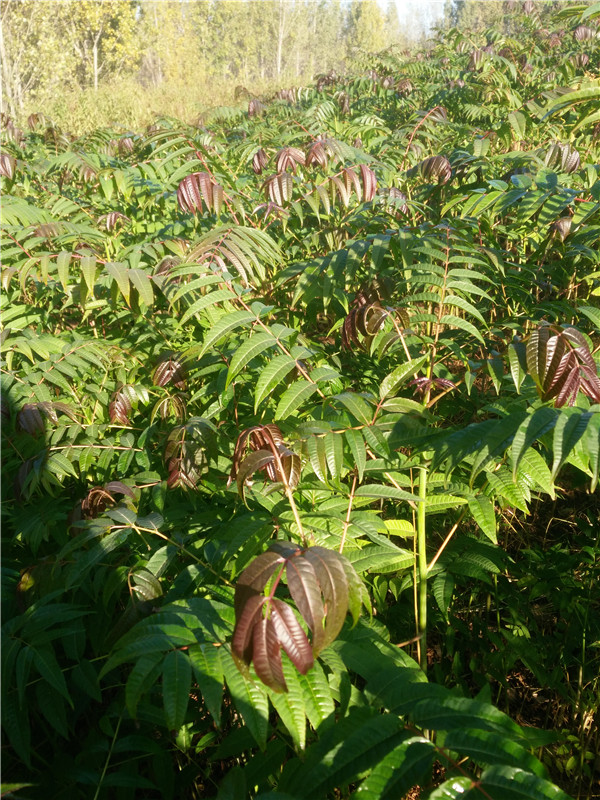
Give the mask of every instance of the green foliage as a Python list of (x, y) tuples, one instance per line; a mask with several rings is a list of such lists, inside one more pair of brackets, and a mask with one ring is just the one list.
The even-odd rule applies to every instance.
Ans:
[[(3, 718), (6, 791), (37, 797), (332, 797), (401, 798), (418, 785), (422, 798), (566, 798), (563, 787), (592, 787), (598, 743), (598, 486), (600, 463), (600, 196), (594, 81), (582, 56), (598, 57), (598, 40), (574, 32), (596, 18), (583, 10), (540, 36), (528, 15), (514, 38), (496, 31), (485, 43), (453, 30), (420, 59), (383, 54), (366, 77), (319, 76), (314, 87), (206, 120), (205, 129), (165, 118), (143, 133), (121, 134), (107, 127), (76, 139), (39, 117), (21, 137), (9, 123), (4, 134), (2, 398), (3, 477)], [(518, 680), (536, 686), (548, 713), (524, 714), (513, 701)]]

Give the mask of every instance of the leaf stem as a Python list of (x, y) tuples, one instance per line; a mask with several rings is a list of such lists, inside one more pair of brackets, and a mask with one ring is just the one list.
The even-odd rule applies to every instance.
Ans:
[(105, 761), (98, 785), (97, 785), (93, 800), (97, 800), (101, 789), (104, 778), (106, 774), (117, 738), (122, 720), (122, 712), (118, 719), (115, 730)]
[(346, 516), (345, 520), (343, 524), (343, 531), (339, 548), (339, 552), (342, 554), (345, 543), (348, 527), (349, 527), (351, 514), (357, 480), (357, 474), (355, 471), (353, 478), (353, 482), (349, 498), (349, 502)]
[(465, 515), (465, 510), (463, 510), (455, 524), (454, 524), (445, 538), (442, 544), (438, 550), (427, 568), (427, 573), (431, 572), (432, 569), (443, 552), (453, 535), (456, 531), (461, 522)]
[(285, 493), (288, 499), (295, 520), (299, 530), (300, 536), (304, 546), (308, 546), (308, 543), (294, 498), (292, 489), (290, 485), (279, 454), (277, 443), (271, 438), (271, 449), (275, 462), (284, 487)]

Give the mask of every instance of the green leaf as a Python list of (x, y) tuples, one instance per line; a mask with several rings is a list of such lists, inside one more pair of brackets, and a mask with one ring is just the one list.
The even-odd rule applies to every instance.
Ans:
[(363, 603), (370, 613), (372, 613), (370, 598), (365, 586), (353, 565), (348, 558), (340, 554), (340, 558), (345, 572), (348, 585), (348, 610), (352, 617), (354, 627), (358, 623)]
[(445, 781), (430, 793), (428, 800), (462, 800), (467, 798), (469, 791), (475, 783), (473, 779), (465, 776), (461, 777), (454, 777)]
[(455, 328), (457, 328), (471, 335), (483, 344), (485, 344), (485, 340), (476, 326), (466, 320), (451, 314), (446, 314), (441, 317), (440, 322), (442, 325), (446, 325)]
[(512, 476), (511, 471), (505, 467), (501, 467), (493, 471), (486, 471), (486, 476), (491, 488), (499, 498), (503, 498), (506, 504), (518, 508), (526, 513), (528, 512), (528, 504), (525, 498), (521, 487), (514, 482)]
[(448, 573), (443, 572), (436, 575), (432, 584), (432, 593), (444, 617), (448, 622), (448, 613), (455, 587), (455, 582), (453, 576)]
[(98, 678), (98, 673), (92, 662), (86, 659), (82, 659), (72, 672), (72, 676), (74, 683), (96, 702), (101, 702), (102, 696)]
[(473, 496), (468, 499), (469, 509), (473, 517), (478, 525), (487, 537), (495, 544), (497, 544), (497, 524), (494, 504), (490, 497), (482, 495)]
[(200, 357), (227, 335), (236, 329), (256, 320), (256, 316), (251, 312), (245, 310), (241, 310), (226, 314), (206, 333), (199, 355)]
[(191, 687), (192, 669), (187, 653), (181, 650), (173, 650), (166, 655), (163, 662), (162, 675), (163, 702), (167, 727), (173, 731), (177, 731), (183, 724), (186, 715)]
[(63, 673), (58, 663), (51, 647), (38, 647), (34, 649), (33, 659), (35, 666), (39, 673), (58, 693), (64, 697), (71, 706), (73, 705), (71, 697), (67, 687)]
[(446, 296), (444, 301), (446, 306), (453, 306), (461, 309), (477, 319), (487, 329), (487, 324), (481, 312), (471, 303), (464, 298), (456, 295), (450, 294)]
[(6, 795), (10, 797), (11, 794), (20, 790), (21, 789), (36, 786), (32, 783), (14, 782), (16, 783), (7, 783), (3, 782), (1, 785), (0, 791), (1, 797)]
[(157, 680), (161, 672), (161, 668), (165, 653), (160, 651), (147, 654), (142, 654), (135, 663), (129, 675), (125, 688), (125, 702), (129, 713), (134, 720), (137, 715), (137, 708), (143, 695), (148, 692)]
[(386, 573), (395, 572), (406, 569), (414, 564), (414, 553), (400, 548), (386, 547), (375, 545), (368, 545), (360, 550), (346, 550), (346, 556), (352, 564), (355, 570), (359, 573), (369, 571), (377, 573)]
[(235, 376), (254, 358), (262, 352), (270, 347), (276, 346), (277, 340), (274, 336), (266, 332), (259, 332), (246, 340), (233, 356), (230, 363), (227, 375), (226, 384), (226, 389)]
[(580, 313), (582, 313), (590, 319), (595, 326), (596, 330), (600, 331), (600, 309), (594, 307), (588, 306), (578, 306), (577, 311)]
[(385, 519), (384, 523), (389, 532), (393, 535), (404, 537), (414, 537), (416, 532), (414, 526), (411, 521), (400, 519)]
[(2, 701), (2, 724), (8, 735), (8, 739), (19, 757), (30, 770), (31, 768), (31, 731), (29, 721), (29, 715), (23, 711), (19, 704), (16, 691), (5, 692)]
[(522, 456), (517, 475), (517, 484), (524, 489), (526, 486), (533, 488), (539, 487), (554, 499), (555, 495), (554, 484), (550, 470), (545, 460), (539, 452), (533, 448), (529, 448)]
[(583, 412), (578, 409), (570, 408), (562, 408), (554, 429), (552, 451), (553, 449), (552, 479), (554, 480), (565, 460), (586, 431), (592, 415), (588, 412)]
[(386, 398), (398, 389), (408, 377), (416, 375), (427, 360), (427, 356), (423, 356), (419, 358), (411, 360), (400, 365), (393, 370), (390, 374), (385, 377), (381, 383), (380, 390), (380, 401)]
[(343, 440), (341, 435), (333, 432), (327, 432), (323, 438), (323, 447), (327, 464), (332, 478), (335, 481), (341, 477), (341, 472), (343, 461)]
[(137, 290), (140, 300), (149, 308), (151, 308), (154, 302), (154, 294), (152, 284), (147, 274), (139, 269), (130, 269), (128, 274), (131, 285)]
[(284, 392), (278, 404), (274, 417), (275, 420), (285, 419), (295, 412), (317, 389), (316, 384), (307, 382), (309, 381), (302, 379), (297, 381)]
[(527, 373), (526, 366), (525, 351), (525, 347), (521, 342), (509, 344), (508, 349), (509, 364), (512, 378), (518, 394)]
[(56, 263), (59, 280), (60, 281), (64, 291), (66, 292), (68, 287), (69, 271), (69, 267), (71, 259), (71, 253), (62, 251), (57, 256)]
[(223, 696), (223, 668), (221, 662), (221, 648), (212, 643), (200, 643), (190, 647), (188, 653), (195, 679), (199, 687), (206, 705), (217, 726), (220, 726), (222, 700)]
[(532, 413), (521, 423), (515, 434), (512, 445), (511, 454), (513, 465), (513, 480), (516, 480), (520, 460), (527, 449), (545, 433), (555, 425), (560, 412), (556, 409), (543, 406)]
[[(170, 300), (172, 305), (180, 299), (191, 293), (207, 287), (222, 283), (223, 279), (222, 275), (214, 274), (202, 274), (201, 277), (192, 277), (198, 274), (198, 265), (184, 265), (174, 268), (171, 274), (174, 278), (178, 278), (191, 276), (193, 280), (183, 283)], [(228, 289), (211, 290), (206, 297), (218, 294), (218, 302), (225, 299), (235, 299), (236, 295), (233, 289)], [(207, 305), (213, 304), (207, 301)]]
[[(593, 124), (597, 124), (600, 120), (600, 110), (595, 110), (597, 111), (593, 111), (585, 117), (581, 118), (573, 128), (573, 132), (577, 131), (582, 128), (587, 127)], [(600, 93), (598, 95), (600, 98)]]
[(77, 472), (72, 464), (66, 456), (59, 452), (55, 452), (51, 454), (46, 462), (46, 469), (53, 474), (60, 476), (66, 475), (70, 475), (74, 477), (78, 477)]
[(285, 791), (293, 790), (297, 798), (320, 798), (335, 790), (339, 791), (355, 780), (358, 775), (379, 763), (383, 757), (393, 749), (404, 735), (399, 720), (391, 714), (374, 715), (370, 712), (353, 709), (353, 713), (325, 732), (320, 740), (308, 749), (305, 757), (301, 781), (289, 779), (284, 773), (279, 788)]
[(95, 279), (96, 271), (97, 261), (95, 256), (83, 256), (80, 260), (80, 264), (81, 272), (90, 295), (94, 294)]
[(497, 732), (513, 740), (522, 738), (519, 726), (505, 714), (490, 704), (482, 703), (478, 701), (456, 696), (448, 696), (443, 699), (422, 699), (413, 707), (411, 714), (417, 724), (426, 729), (449, 731), (463, 730), (477, 725), (478, 729)]
[(467, 498), (454, 495), (444, 494), (431, 494), (426, 497), (425, 504), (426, 514), (434, 514), (442, 512), (450, 508), (454, 508), (467, 503)]
[(334, 396), (335, 399), (342, 403), (353, 416), (360, 422), (369, 425), (373, 415), (371, 406), (367, 403), (363, 397), (352, 392), (345, 392)]
[[(478, 785), (484, 791), (494, 800), (570, 800), (569, 796), (555, 785), (541, 777), (514, 766), (494, 765), (485, 770), (479, 778)], [(468, 798), (468, 793), (464, 799)]]
[(480, 471), (493, 462), (496, 456), (502, 455), (511, 443), (518, 428), (527, 418), (526, 412), (519, 410), (508, 415), (500, 420), (483, 422), (473, 427), (478, 429), (484, 434), (479, 443), (478, 451), (475, 455), (472, 466), (471, 475), (472, 484)]
[(586, 7), (581, 16), (582, 21), (590, 17), (594, 18), (600, 16), (600, 2), (596, 2)]
[(542, 777), (547, 775), (545, 768), (535, 757), (530, 754), (524, 746), (511, 740), (507, 735), (492, 731), (473, 728), (459, 728), (448, 732), (444, 739), (444, 747), (470, 757), (477, 765), (494, 765), (501, 761), (506, 764), (520, 767)]
[(52, 691), (48, 691), (48, 687), (41, 682), (35, 683), (35, 705), (42, 713), (51, 726), (59, 735), (65, 739), (69, 739), (69, 731), (66, 712), (65, 703), (62, 697), (58, 694)]
[(585, 451), (589, 459), (590, 467), (592, 475), (592, 480), (590, 490), (593, 494), (598, 483), (600, 467), (600, 414), (594, 413), (589, 421), (585, 436), (584, 443)]
[(411, 736), (407, 734), (408, 738), (383, 757), (360, 786), (355, 795), (362, 800), (397, 800), (405, 795), (412, 787), (424, 784), (430, 772), (435, 752), (435, 748), (432, 742), (420, 736)]
[(366, 449), (363, 437), (359, 431), (349, 429), (344, 432), (344, 437), (347, 442), (357, 469), (359, 482), (362, 482), (367, 459), (366, 456)]
[(375, 484), (365, 484), (358, 487), (354, 496), (363, 497), (370, 497), (375, 499), (392, 500), (406, 500), (416, 502), (420, 502), (417, 496), (398, 488), (385, 485)]
[(519, 111), (515, 111), (508, 114), (508, 120), (518, 140), (526, 140), (526, 130), (527, 120), (524, 114)]
[(287, 355), (280, 355), (271, 360), (261, 373), (256, 384), (254, 412), (256, 413), (260, 405), (265, 398), (297, 365), (296, 359)]
[(232, 299), (236, 296), (230, 290), (226, 289), (217, 289), (210, 292), (196, 300), (189, 306), (179, 321), (179, 326), (183, 326), (190, 318), (197, 315), (200, 311)]
[[(596, 101), (600, 100), (600, 84), (596, 81), (591, 84), (570, 92), (561, 95), (559, 100), (554, 103), (544, 116), (544, 119), (560, 110), (576, 105), (579, 103), (589, 101)], [(580, 121), (577, 126), (581, 125)]]
[(196, 643), (197, 637), (195, 633), (182, 625), (166, 624), (166, 623), (143, 627), (138, 623), (129, 634), (125, 635), (117, 644), (114, 652), (102, 669), (100, 677), (106, 674), (120, 664), (129, 661), (137, 660), (140, 655), (158, 652), (166, 653), (176, 647), (180, 647)]
[(311, 435), (306, 440), (306, 447), (312, 468), (317, 476), (323, 483), (327, 483), (327, 460), (325, 450), (325, 443), (322, 436)]
[(329, 683), (319, 662), (315, 662), (313, 667), (305, 674), (298, 674), (298, 678), (302, 692), (302, 706), (311, 725), (315, 730), (319, 729), (324, 722), (329, 721), (332, 725), (335, 706)]
[(24, 707), (25, 691), (27, 687), (31, 667), (33, 662), (34, 650), (27, 645), (23, 645), (20, 650), (15, 665), (15, 675), (18, 692), (19, 702), (19, 707)]
[(268, 696), (265, 689), (261, 685), (241, 674), (228, 651), (223, 651), (222, 656), (222, 661), (225, 678), (235, 706), (261, 750), (265, 751), (268, 728)]
[(300, 679), (302, 678), (288, 659), (283, 659), (282, 663), (283, 673), (287, 687), (287, 693), (278, 693), (272, 690), (268, 691), (270, 700), (291, 737), (297, 750), (304, 750), (306, 743), (306, 716), (303, 699), (303, 685)]

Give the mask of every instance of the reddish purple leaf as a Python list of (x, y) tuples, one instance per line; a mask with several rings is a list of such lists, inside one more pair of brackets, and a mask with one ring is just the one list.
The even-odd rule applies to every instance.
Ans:
[(23, 430), (31, 435), (36, 435), (44, 432), (45, 428), (43, 419), (37, 403), (25, 403), (17, 415), (17, 425)]
[(252, 562), (240, 575), (237, 581), (235, 592), (234, 604), (236, 619), (240, 616), (247, 600), (247, 598), (256, 592), (261, 593), (278, 566), (284, 564), (284, 558), (276, 553), (268, 551), (255, 558)]
[(289, 169), (294, 172), (295, 172), (297, 165), (305, 165), (305, 155), (301, 149), (291, 146), (281, 149), (277, 154), (276, 159), (276, 168), (278, 173), (282, 173)]
[(570, 355), (570, 353), (565, 354), (565, 344), (563, 339), (557, 335), (548, 339), (545, 344), (542, 386), (546, 392), (557, 380), (567, 367)]
[(252, 645), (254, 629), (257, 624), (262, 618), (262, 612), (266, 599), (261, 593), (255, 592), (245, 600), (244, 607), (236, 623), (232, 640), (232, 649), (236, 656), (244, 661), (245, 663), (250, 664), (253, 652)]
[(360, 165), (360, 170), (363, 188), (363, 200), (366, 202), (372, 201), (375, 196), (377, 185), (377, 180), (374, 172), (370, 168), (363, 164)]
[(302, 555), (303, 549), (296, 544), (286, 541), (274, 541), (269, 546), (269, 551), (276, 553), (283, 557), (283, 559), (287, 560), (298, 555)]
[(263, 148), (260, 148), (254, 155), (252, 161), (252, 167), (255, 174), (261, 174), (268, 162), (268, 158), (267, 154)]
[(203, 202), (208, 211), (214, 210), (218, 215), (223, 197), (223, 191), (221, 186), (215, 182), (209, 172), (198, 172), (187, 176), (180, 183), (177, 190), (177, 199), (181, 210), (191, 213), (198, 211), (202, 212)]
[(105, 489), (112, 494), (119, 493), (127, 496), (133, 498), (134, 494), (133, 490), (127, 485), (120, 481), (112, 481), (105, 484)]
[(581, 377), (581, 390), (595, 403), (600, 403), (600, 379), (595, 371), (591, 371), (586, 367), (582, 368), (583, 373)]
[(14, 176), (16, 168), (16, 158), (4, 152), (0, 154), (0, 175), (7, 177), (10, 181)]
[[(304, 557), (313, 567), (322, 592), (326, 617), (325, 618), (324, 638), (321, 649), (326, 647), (335, 640), (343, 625), (348, 611), (348, 583), (345, 572), (338, 553), (321, 547), (311, 547), (304, 552)], [(316, 657), (319, 652), (315, 652)]]
[(564, 371), (556, 385), (553, 387), (553, 391), (551, 396), (555, 396), (555, 407), (561, 407), (568, 401), (569, 405), (573, 406), (580, 387), (580, 378), (579, 367), (576, 363), (572, 369)]
[(322, 649), (325, 638), (325, 631), (323, 626), (324, 616), (324, 608), (319, 585), (313, 565), (302, 556), (292, 557), (287, 563), (286, 570), (287, 585), (291, 595), (294, 600), (299, 611), (313, 634), (313, 653), (318, 653)]
[(306, 165), (308, 166), (313, 164), (317, 164), (323, 168), (326, 168), (328, 163), (328, 156), (322, 141), (316, 140), (310, 147), (306, 159)]
[(154, 385), (163, 387), (171, 383), (177, 388), (182, 389), (186, 389), (186, 371), (185, 366), (180, 360), (170, 357), (157, 364), (152, 377)]
[(273, 623), (271, 619), (260, 619), (254, 627), (253, 640), (253, 663), (257, 675), (264, 684), (277, 692), (286, 692), (287, 688), (282, 667), (280, 645)]
[(299, 672), (305, 674), (313, 666), (314, 660), (312, 649), (307, 637), (292, 609), (281, 600), (274, 598), (271, 602), (271, 618), (278, 640), (286, 653)]

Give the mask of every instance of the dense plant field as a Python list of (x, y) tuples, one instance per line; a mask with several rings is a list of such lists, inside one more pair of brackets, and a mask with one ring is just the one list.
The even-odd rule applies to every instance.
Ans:
[(164, 118), (142, 133), (101, 129), (77, 140), (40, 114), (31, 116), (27, 133), (3, 119), (3, 453), (3, 790), (25, 798), (380, 798), (536, 799), (598, 796), (599, 698), (600, 227), (598, 6), (574, 6), (543, 30), (533, 3), (526, 3), (514, 39), (489, 31), (479, 39), (453, 29), (428, 52), (398, 61), (384, 55), (361, 77), (318, 76), (315, 85), (218, 111), (199, 128)]

